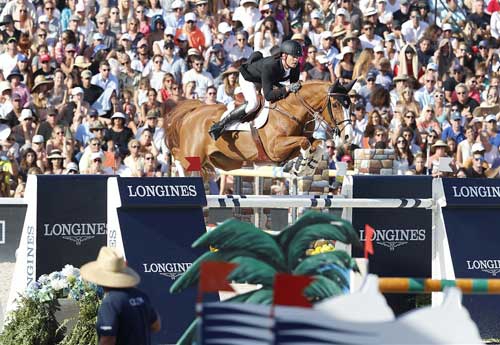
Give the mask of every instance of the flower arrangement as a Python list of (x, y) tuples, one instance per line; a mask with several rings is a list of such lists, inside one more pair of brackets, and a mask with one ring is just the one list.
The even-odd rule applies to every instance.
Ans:
[[(103, 290), (94, 284), (85, 281), (81, 278), (79, 269), (67, 264), (62, 270), (40, 276), (38, 280), (30, 284), (18, 300), (18, 308), (8, 316), (5, 328), (0, 337), (0, 345), (49, 345), (59, 344), (63, 345), (96, 343), (97, 335), (94, 328), (100, 300), (103, 294)], [(65, 335), (66, 330), (64, 326), (67, 320), (59, 324), (54, 314), (60, 308), (58, 299), (72, 299), (78, 303), (80, 312), (75, 326), (71, 332)]]

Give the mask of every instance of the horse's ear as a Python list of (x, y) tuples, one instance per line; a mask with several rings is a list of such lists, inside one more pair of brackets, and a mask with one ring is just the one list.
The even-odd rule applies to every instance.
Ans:
[(357, 79), (354, 80), (350, 83), (344, 86), (345, 90), (346, 88), (346, 93), (348, 93), (357, 81)]

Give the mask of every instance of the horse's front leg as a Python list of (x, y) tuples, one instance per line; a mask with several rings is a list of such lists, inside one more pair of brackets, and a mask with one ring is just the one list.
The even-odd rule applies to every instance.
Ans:
[(275, 139), (275, 145), (273, 148), (275, 153), (282, 152), (281, 159), (278, 161), (283, 162), (288, 157), (290, 157), (294, 150), (299, 150), (300, 152), (299, 156), (295, 158), (291, 161), (289, 166), (291, 173), (292, 173), (298, 176), (313, 175), (322, 156), (324, 149), (321, 141), (317, 140), (311, 144), (306, 137), (280, 137)]

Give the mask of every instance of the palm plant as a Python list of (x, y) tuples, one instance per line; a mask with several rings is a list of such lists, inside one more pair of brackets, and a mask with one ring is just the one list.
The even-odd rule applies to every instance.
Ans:
[[(360, 245), (358, 236), (350, 223), (330, 214), (311, 211), (306, 213), (293, 224), (287, 227), (276, 236), (267, 233), (249, 223), (233, 219), (226, 221), (213, 230), (204, 234), (192, 244), (194, 248), (212, 248), (197, 259), (193, 264), (171, 287), (170, 293), (178, 293), (198, 283), (201, 263), (205, 261), (219, 261), (235, 263), (239, 265), (228, 275), (228, 280), (237, 283), (260, 284), (262, 288), (236, 296), (227, 301), (244, 303), (271, 304), (273, 299), (273, 289), (274, 277), (276, 273), (286, 273), (296, 275), (309, 275), (316, 279), (305, 289), (304, 294), (310, 301), (317, 301), (343, 293), (349, 285), (345, 272), (349, 270), (360, 272), (355, 262), (346, 251), (336, 250), (312, 250), (317, 240), (337, 241), (356, 246)], [(189, 344), (195, 329), (196, 320), (180, 339), (178, 344)]]

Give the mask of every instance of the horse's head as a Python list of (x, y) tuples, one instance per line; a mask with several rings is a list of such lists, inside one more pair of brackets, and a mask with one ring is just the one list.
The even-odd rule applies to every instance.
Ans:
[[(334, 84), (329, 87), (327, 93), (327, 102), (325, 112), (326, 110), (326, 114), (322, 114), (324, 120), (328, 125), (329, 128), (334, 136), (340, 136), (341, 132), (351, 123), (350, 117), (352, 104), (348, 94), (351, 89), (356, 82), (355, 80), (345, 85), (341, 85), (338, 80)], [(350, 135), (346, 134), (346, 138)]]

